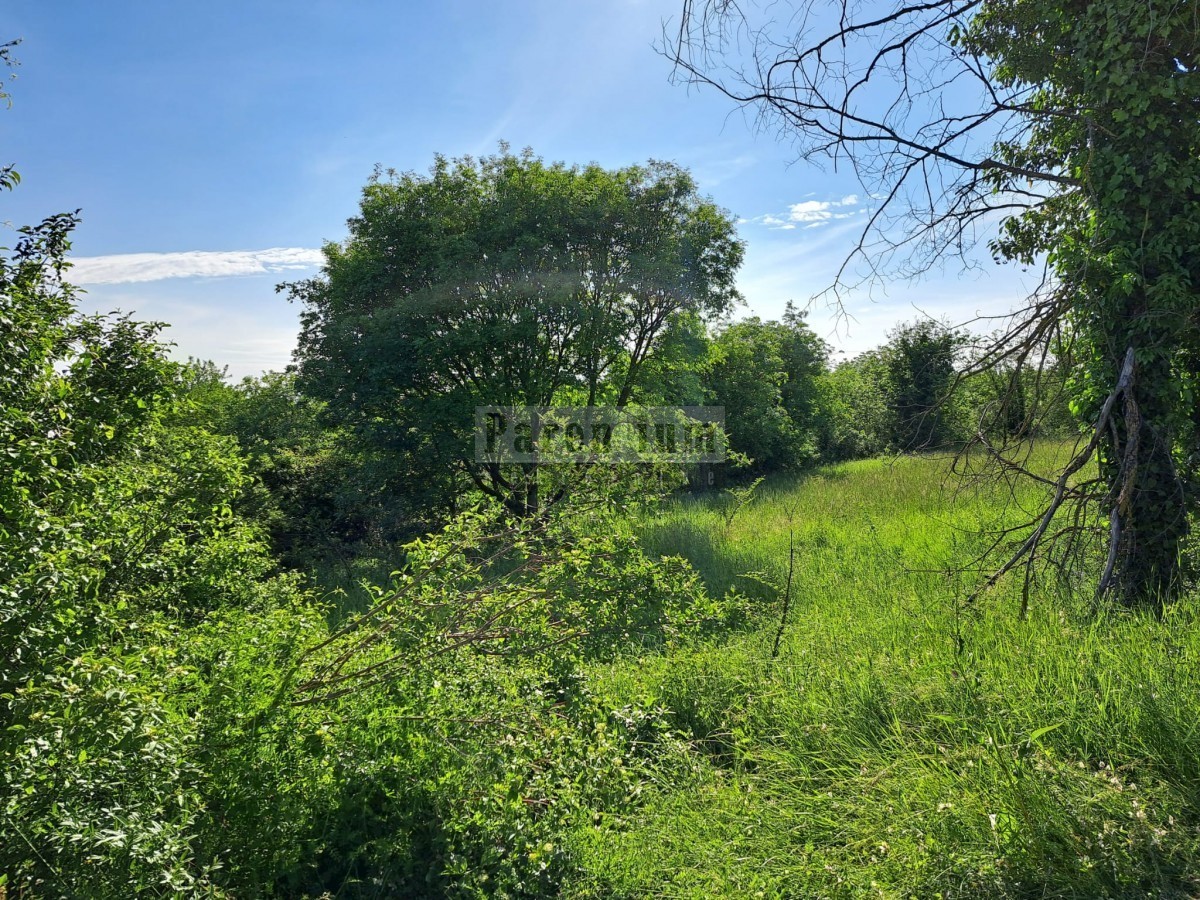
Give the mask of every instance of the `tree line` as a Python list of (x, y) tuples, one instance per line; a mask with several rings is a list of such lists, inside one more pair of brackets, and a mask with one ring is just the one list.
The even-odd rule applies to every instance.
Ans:
[[(729, 214), (701, 195), (688, 172), (661, 161), (614, 170), (547, 163), (530, 152), (502, 152), (489, 158), (437, 159), (428, 174), (377, 172), (366, 186), (347, 240), (327, 245), (325, 270), (315, 278), (280, 287), (303, 306), (301, 339), (291, 369), (228, 388), (214, 368), (198, 369), (216, 429), (239, 438), (267, 489), (277, 550), (300, 566), (315, 555), (351, 557), (433, 527), (484, 496), (500, 501), (516, 514), (530, 514), (554, 495), (548, 468), (475, 459), (474, 409), (483, 406), (716, 406), (723, 407), (734, 479), (881, 453), (955, 448), (983, 429), (1013, 435), (1071, 427), (1061, 390), (1000, 365), (967, 376), (973, 336), (929, 317), (896, 328), (879, 349), (833, 366), (830, 348), (791, 304), (780, 320), (732, 319), (741, 299), (733, 283), (744, 250)], [(1007, 402), (1015, 389), (1025, 406)]]

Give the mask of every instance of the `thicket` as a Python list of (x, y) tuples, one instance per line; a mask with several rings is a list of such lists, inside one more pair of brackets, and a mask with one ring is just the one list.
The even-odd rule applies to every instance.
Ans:
[[(972, 372), (973, 338), (941, 321), (926, 318), (896, 327), (883, 346), (834, 366), (828, 345), (810, 329), (803, 314), (790, 307), (780, 321), (751, 318), (706, 324), (697, 317), (682, 317), (664, 331), (633, 396), (641, 405), (721, 406), (732, 457), (725, 470), (734, 481), (776, 473), (804, 471), (823, 464), (878, 455), (926, 451), (956, 452), (982, 433), (997, 444), (1037, 437), (1066, 438), (1079, 428), (1067, 407), (1062, 361), (1050, 360), (1039, 375), (998, 366)], [(304, 571), (317, 562), (333, 584), (386, 573), (388, 548), (424, 532), (485, 497), (468, 476), (460, 473), (451, 505), (428, 504), (419, 471), (405, 467), (411, 451), (395, 452), (383, 444), (363, 444), (337, 411), (305, 393), (294, 373), (275, 373), (229, 386), (212, 368), (197, 381), (194, 395), (213, 430), (235, 437), (264, 488), (253, 502), (253, 514), (268, 527), (276, 554), (289, 566)], [(432, 465), (437, 454), (432, 451), (422, 466)]]
[[(672, 473), (596, 469), (566, 501), (536, 518), (511, 518), (500, 509), (472, 504), (426, 535), (395, 548), (396, 569), (362, 589), (370, 608), (340, 608), (293, 570), (331, 555), (344, 562), (382, 526), (365, 508), (363, 456), (340, 433), (313, 425), (322, 410), (282, 375), (230, 389), (214, 365), (171, 363), (154, 324), (78, 313), (66, 258), (77, 217), (66, 213), (22, 229), (0, 260), (0, 892), (10, 897), (251, 896), (538, 895), (552, 890), (567, 863), (555, 839), (569, 823), (594, 820), (636, 805), (638, 792), (674, 744), (646, 709), (607, 707), (591, 696), (580, 670), (592, 661), (661, 650), (739, 625), (746, 607), (734, 594), (717, 602), (686, 563), (646, 554), (619, 508), (672, 484)], [(348, 457), (360, 466), (349, 483), (336, 476)], [(325, 538), (330, 521), (340, 523), (336, 541)], [(3, 187), (16, 185), (15, 171), (3, 170)]]
[(551, 515), (515, 522), (496, 510), (459, 514), (444, 528), (403, 548), (405, 566), (372, 592), (370, 610), (339, 615), (278, 567), (265, 542), (265, 528), (282, 509), (248, 473), (237, 442), (206, 428), (202, 394), (219, 390), (209, 370), (169, 363), (150, 326), (75, 314), (62, 260), (72, 219), (66, 216), (27, 230), (5, 265), (0, 317), (4, 325), (0, 420), (6, 451), (0, 458), (0, 610), (3, 791), (0, 809), (0, 881), (9, 896), (188, 896), (469, 894), (529, 896), (551, 889), (566, 863), (555, 839), (567, 825), (630, 807), (659, 760), (646, 743), (660, 735), (646, 710), (607, 708), (591, 697), (579, 671), (586, 662), (665, 648), (737, 625), (745, 605), (734, 598), (717, 603), (686, 563), (647, 555), (613, 505), (620, 492), (600, 478)]

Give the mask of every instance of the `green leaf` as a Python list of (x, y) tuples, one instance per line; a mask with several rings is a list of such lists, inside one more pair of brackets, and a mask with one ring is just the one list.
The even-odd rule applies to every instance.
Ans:
[(1039, 741), (1041, 737), (1061, 727), (1064, 723), (1060, 722), (1053, 725), (1047, 726), (1037, 729), (1030, 734), (1028, 739), (1030, 743), (1035, 743)]

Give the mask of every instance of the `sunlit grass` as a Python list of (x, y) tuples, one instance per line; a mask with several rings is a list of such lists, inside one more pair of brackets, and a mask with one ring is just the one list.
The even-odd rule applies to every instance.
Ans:
[[(595, 671), (595, 689), (617, 702), (659, 708), (694, 747), (694, 764), (666, 774), (640, 811), (621, 826), (581, 830), (574, 849), (583, 875), (572, 891), (579, 896), (631, 897), (1004, 896), (1195, 896), (1200, 793), (1200, 648), (1194, 603), (1181, 603), (1163, 619), (1128, 613), (1090, 614), (1058, 593), (1034, 596), (1027, 621), (1019, 621), (1016, 586), (1004, 584), (966, 606), (977, 577), (954, 569), (984, 546), (978, 530), (1021, 515), (1003, 490), (959, 490), (944, 460), (908, 458), (833, 466), (810, 477), (772, 481), (727, 527), (712, 497), (678, 501), (645, 523), (646, 541), (658, 551), (688, 556), (716, 591), (731, 587), (756, 594), (760, 628), (715, 645)], [(782, 583), (788, 566), (790, 532), (797, 548), (792, 607), (777, 660), (770, 658), (780, 612), (777, 599), (761, 582)], [(1041, 497), (1032, 488), (1018, 503), (1031, 509)]]

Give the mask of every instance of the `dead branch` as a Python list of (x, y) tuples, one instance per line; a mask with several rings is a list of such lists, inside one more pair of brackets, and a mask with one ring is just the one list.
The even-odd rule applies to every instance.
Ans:
[[(1128, 394), (1133, 383), (1135, 367), (1134, 347), (1129, 347), (1126, 352), (1123, 365), (1115, 386), (1106, 399), (1097, 417), (1090, 439), (1081, 451), (1077, 452), (1054, 483), (1054, 496), (1033, 531), (1012, 556), (967, 598), (971, 603), (1023, 561), (1031, 567), (1033, 557), (1049, 526), (1067, 498), (1069, 480), (1090, 461), (1110, 425), (1110, 419), (1117, 400)], [(1101, 594), (1107, 590), (1112, 573), (1111, 566), (1107, 568), (1097, 591)], [(1119, 506), (1113, 508), (1114, 521), (1118, 522), (1115, 531), (1119, 538)], [(1123, 485), (1131, 484), (1131, 474), (1127, 470), (1121, 480)], [(1115, 560), (1116, 552), (1110, 546), (1110, 560)], [(1028, 602), (1023, 597), (1023, 606)]]

